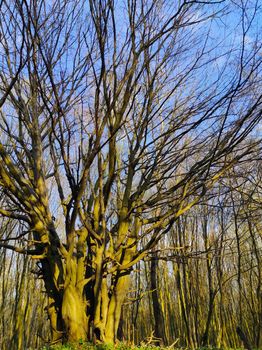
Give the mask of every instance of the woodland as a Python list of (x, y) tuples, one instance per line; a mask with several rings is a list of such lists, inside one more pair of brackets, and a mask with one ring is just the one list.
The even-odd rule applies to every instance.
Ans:
[(262, 165), (261, 161), (262, 109), (262, 2), (258, 0), (0, 0), (0, 350), (38, 349), (72, 343), (83, 349), (86, 343), (108, 348), (115, 345), (176, 348), (262, 349)]

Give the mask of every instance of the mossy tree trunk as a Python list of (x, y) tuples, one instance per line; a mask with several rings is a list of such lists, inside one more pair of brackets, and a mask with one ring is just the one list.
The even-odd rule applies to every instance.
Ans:
[(103, 278), (96, 296), (89, 298), (85, 291), (84, 284), (80, 285), (76, 283), (75, 275), (71, 273), (65, 277), (67, 281), (64, 286), (59, 292), (59, 296), (55, 298), (52, 288), (46, 289), (49, 296), (48, 300), (49, 302), (48, 311), (51, 327), (52, 338), (51, 342), (55, 343), (59, 341), (66, 342), (72, 342), (82, 340), (87, 340), (102, 343), (114, 343), (117, 339), (117, 332), (120, 320), (122, 305), (125, 299), (129, 287), (130, 275), (130, 269), (126, 271), (119, 271), (112, 276), (111, 284), (107, 282), (106, 278)]

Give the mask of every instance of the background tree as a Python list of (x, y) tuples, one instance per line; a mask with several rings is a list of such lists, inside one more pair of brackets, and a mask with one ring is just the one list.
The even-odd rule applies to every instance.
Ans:
[[(46, 318), (44, 312), (44, 308), (46, 304), (45, 296), (43, 292), (43, 286), (36, 276), (32, 273), (35, 269), (33, 262), (23, 255), (17, 255), (13, 252), (9, 252), (6, 250), (0, 250), (0, 260), (1, 264), (0, 273), (1, 282), (0, 289), (0, 305), (1, 313), (0, 324), (1, 340), (0, 345), (2, 350), (13, 349), (18, 349), (20, 350), (32, 348), (39, 348), (43, 341), (47, 341), (48, 328), (46, 322)], [(17, 228), (13, 224), (10, 220), (1, 220), (1, 232), (0, 243), (8, 241), (10, 234), (15, 232)]]
[[(146, 257), (163, 236), (167, 234), (178, 219), (201, 200), (221, 177), (237, 163), (252, 157), (261, 140), (252, 133), (261, 119), (261, 94), (259, 89), (261, 57), (258, 34), (253, 31), (257, 24), (258, 7), (231, 7), (241, 22), (232, 25), (224, 36), (216, 37), (217, 19), (230, 20), (222, 1), (211, 1), (206, 4), (196, 1), (171, 4), (167, 1), (79, 1), (71, 2), (67, 0), (53, 2), (20, 0), (2, 3), (1, 49), (3, 53), (1, 83), (3, 105), (1, 110), (0, 183), (4, 199), (0, 212), (4, 216), (20, 223), (18, 230), (1, 242), (0, 246), (30, 256), (39, 261), (39, 272), (42, 276), (48, 298), (48, 311), (53, 341), (88, 339), (111, 343), (116, 340), (122, 305), (128, 291), (132, 268), (137, 262)], [(240, 29), (241, 33), (234, 42), (232, 33)]]
[[(241, 346), (241, 341), (236, 331), (237, 327), (241, 328), (252, 347), (261, 347), (261, 327), (259, 328), (260, 307), (261, 303), (260, 278), (261, 264), (256, 256), (261, 256), (261, 235), (259, 229), (261, 225), (261, 207), (257, 200), (260, 192), (259, 185), (261, 180), (259, 160), (254, 159), (253, 163), (238, 165), (230, 175), (220, 180), (221, 184), (212, 190), (206, 198), (179, 219), (179, 225), (174, 226), (169, 236), (162, 238), (153, 253), (153, 259), (158, 258), (158, 286), (159, 300), (162, 306), (165, 320), (165, 327), (169, 345), (175, 342), (177, 346), (200, 347), (203, 343), (203, 335), (207, 335), (206, 345), (219, 348), (237, 348)], [(150, 255), (140, 265), (139, 275), (141, 279), (140, 286), (140, 300), (136, 328), (132, 328), (132, 319), (131, 315), (135, 284), (132, 284), (132, 293), (124, 307), (123, 317), (125, 334), (130, 334), (129, 339), (135, 339), (135, 343), (154, 341), (150, 336), (154, 328), (153, 316), (151, 309), (153, 304), (150, 284), (145, 277), (145, 273), (149, 274), (147, 266), (151, 259)], [(212, 306), (209, 302), (210, 294), (210, 277), (207, 270), (212, 272)], [(236, 239), (236, 224), (240, 241)], [(248, 228), (252, 221), (252, 231)], [(238, 215), (237, 222), (235, 216), (236, 211)], [(239, 277), (242, 281), (239, 288)], [(183, 244), (179, 243), (178, 239), (182, 240)], [(239, 260), (239, 251), (242, 256)], [(186, 325), (190, 326), (189, 332)], [(248, 206), (250, 211), (246, 212)]]

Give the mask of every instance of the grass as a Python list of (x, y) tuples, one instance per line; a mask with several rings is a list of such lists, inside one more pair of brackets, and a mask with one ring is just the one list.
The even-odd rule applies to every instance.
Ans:
[[(94, 345), (90, 343), (78, 342), (80, 343), (78, 343), (63, 345), (46, 346), (41, 349), (42, 350), (172, 350), (182, 350), (182, 348), (176, 348), (176, 349), (168, 347), (166, 348), (161, 348), (153, 345), (137, 346), (131, 346), (127, 344), (123, 343), (119, 343), (119, 344), (115, 346), (113, 345)], [(210, 348), (203, 348), (205, 347), (198, 349), (199, 350), (222, 350), (222, 349)], [(190, 349), (183, 348), (183, 350), (188, 350)], [(223, 349), (224, 350), (233, 350), (231, 349)], [(242, 349), (234, 349), (237, 350), (244, 350)]]
[(161, 348), (156, 346), (151, 345), (145, 346), (132, 346), (122, 343), (118, 343), (120, 344), (113, 346), (115, 345), (94, 345), (90, 343), (78, 342), (80, 343), (78, 343), (63, 345), (46, 346), (41, 349), (42, 350), (161, 350)]

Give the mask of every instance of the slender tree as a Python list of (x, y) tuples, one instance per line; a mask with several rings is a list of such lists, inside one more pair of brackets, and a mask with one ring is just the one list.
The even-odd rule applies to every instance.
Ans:
[(158, 281), (157, 275), (158, 265), (157, 254), (153, 254), (151, 262), (150, 271), (151, 292), (152, 294), (153, 309), (155, 325), (155, 329), (154, 336), (155, 336), (157, 341), (155, 345), (167, 345), (167, 340), (165, 328), (165, 322), (159, 296), (159, 289), (160, 285)]

